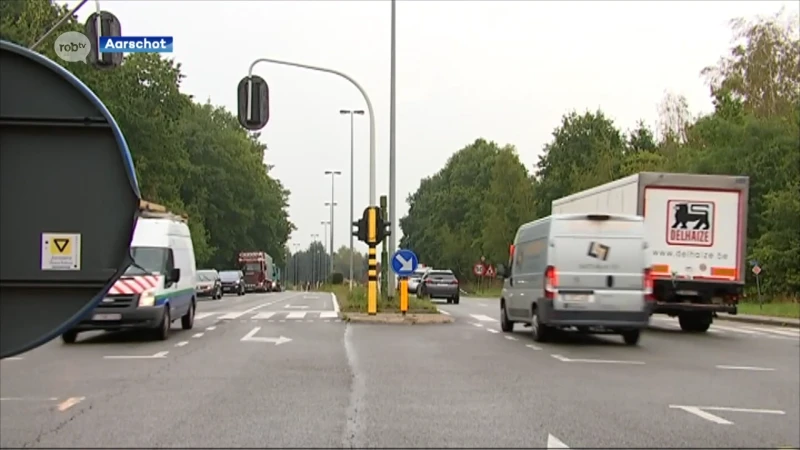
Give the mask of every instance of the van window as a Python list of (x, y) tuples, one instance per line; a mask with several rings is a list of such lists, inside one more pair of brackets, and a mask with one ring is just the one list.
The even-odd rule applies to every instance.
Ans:
[(538, 273), (544, 271), (544, 258), (546, 254), (547, 238), (540, 238), (520, 243), (514, 248), (517, 255), (515, 259), (515, 271), (526, 274)]
[[(126, 275), (141, 275), (153, 273), (165, 274), (174, 267), (174, 263), (172, 250), (164, 247), (131, 247), (131, 254), (136, 264), (128, 267), (125, 272)], [(142, 271), (143, 267), (147, 271)]]

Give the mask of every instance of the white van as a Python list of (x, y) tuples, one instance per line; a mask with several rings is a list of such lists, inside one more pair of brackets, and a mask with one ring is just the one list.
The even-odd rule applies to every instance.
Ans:
[(504, 332), (512, 332), (514, 323), (524, 323), (531, 327), (533, 338), (538, 341), (548, 340), (554, 328), (577, 328), (580, 332), (621, 334), (626, 344), (637, 345), (642, 329), (648, 326), (653, 303), (652, 292), (653, 285), (643, 217), (632, 215), (584, 214), (560, 214), (550, 216), (521, 226), (516, 234), (508, 268), (501, 265), (497, 273), (505, 278), (500, 305), (501, 327)]
[(93, 330), (114, 331), (132, 329), (144, 329), (150, 331), (155, 339), (164, 340), (168, 338), (171, 323), (179, 318), (183, 329), (188, 330), (193, 328), (196, 305), (196, 266), (191, 235), (185, 218), (168, 212), (163, 206), (142, 201), (142, 206), (131, 243), (131, 255), (134, 262), (111, 288), (105, 297), (93, 312), (72, 329), (62, 334), (64, 343), (74, 343), (79, 332)]

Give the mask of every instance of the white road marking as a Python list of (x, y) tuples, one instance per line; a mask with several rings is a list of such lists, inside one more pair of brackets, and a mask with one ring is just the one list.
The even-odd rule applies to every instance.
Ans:
[(726, 370), (735, 370), (758, 371), (774, 371), (774, 368), (769, 368), (749, 366), (739, 366), (721, 365), (717, 365), (716, 368)]
[(210, 326), (205, 329), (208, 331), (212, 331), (216, 329), (216, 326)]
[(551, 434), (548, 434), (547, 445), (546, 449), (569, 449), (569, 447), (563, 442)]
[(337, 298), (335, 294), (331, 293), (332, 298), (333, 302), (333, 310), (338, 314), (340, 311), (340, 307)]
[(17, 361), (22, 360), (25, 358), (23, 357), (9, 357), (2, 360), (5, 361)]
[(199, 338), (203, 336), (205, 334), (202, 332), (198, 333), (197, 333), (192, 336), (194, 338)]
[(190, 342), (188, 341), (182, 341), (175, 344), (175, 347), (181, 347), (186, 345)]
[(57, 401), (58, 399), (57, 397), (43, 398), (36, 398), (14, 397), (0, 397), (0, 401)]
[(499, 331), (495, 329), (489, 328), (487, 328), (485, 329), (491, 333), (499, 333)]
[(719, 325), (712, 325), (712, 328), (717, 329), (733, 332), (761, 336), (765, 336), (765, 334), (763, 333), (745, 329), (736, 327), (730, 327)]
[(108, 356), (104, 356), (103, 359), (156, 359), (165, 358), (169, 351), (163, 351), (157, 353), (153, 355), (146, 356), (136, 355), (130, 355)]
[(534, 350), (541, 350), (541, 347), (535, 346), (537, 345), (527, 344), (526, 347), (531, 349)]
[(296, 305), (298, 306), (292, 305), (285, 305), (284, 309), (308, 309), (308, 306), (306, 305)]
[(617, 364), (640, 365), (644, 365), (646, 362), (638, 361), (616, 360), (585, 359), (571, 359), (558, 354), (551, 354), (552, 357), (560, 361), (565, 362), (589, 363), (610, 364)]
[(85, 397), (71, 397), (60, 403), (57, 407), (58, 411), (62, 412), (76, 405), (85, 399)]
[(273, 302), (261, 304), (243, 311), (239, 312), (234, 312), (223, 315), (220, 319), (236, 319), (244, 315), (255, 311), (264, 307), (269, 306), (277, 302), (278, 301), (273, 301)]
[(241, 337), (241, 341), (250, 341), (272, 343), (278, 345), (292, 341), (292, 339), (282, 336), (277, 338), (269, 337), (255, 337), (259, 330), (260, 332), (261, 327), (257, 327), (252, 329), (249, 333), (242, 338)]
[(513, 340), (513, 341), (517, 340), (517, 338), (513, 336), (507, 335), (503, 336), (508, 340)]
[(470, 323), (474, 326), (479, 327), (483, 327), (483, 324), (477, 323)]
[(338, 312), (334, 311), (324, 311), (320, 313), (320, 318), (323, 319), (338, 318)]
[(293, 312), (289, 313), (286, 317), (288, 319), (302, 319), (306, 316), (306, 312), (302, 311), (300, 312)]
[(479, 314), (470, 314), (470, 316), (477, 320), (484, 322), (497, 322), (498, 320), (488, 316)]
[(272, 317), (277, 313), (274, 312), (261, 312), (257, 314), (251, 319), (268, 319)]
[(482, 303), (477, 304), (482, 307), (488, 307), (489, 305)]
[(443, 314), (448, 316), (452, 315), (450, 313), (444, 310), (437, 308), (438, 312), (441, 314)]
[(785, 411), (775, 410), (742, 408), (721, 407), (701, 406), (674, 405), (669, 405), (669, 408), (676, 409), (680, 409), (712, 422), (723, 425), (730, 425), (734, 423), (706, 411), (723, 411), (747, 413), (785, 415)]
[(211, 316), (215, 314), (216, 313), (210, 312), (196, 312), (195, 315), (195, 320), (201, 320)]

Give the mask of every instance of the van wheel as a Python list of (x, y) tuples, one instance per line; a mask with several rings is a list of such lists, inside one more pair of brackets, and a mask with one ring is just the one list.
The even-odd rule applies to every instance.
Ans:
[(77, 338), (78, 332), (73, 330), (71, 330), (62, 334), (62, 341), (67, 344), (71, 344), (75, 343)]
[(683, 331), (688, 332), (702, 333), (708, 331), (713, 320), (711, 313), (705, 312), (684, 312), (679, 315), (679, 323)]
[(164, 315), (161, 323), (159, 327), (154, 331), (154, 335), (156, 340), (168, 340), (171, 324), (171, 320), (169, 308), (169, 304), (165, 304), (164, 309), (165, 307)]
[(191, 330), (193, 327), (196, 308), (196, 303), (192, 300), (189, 310), (185, 315), (181, 317), (181, 321), (182, 329), (187, 330)]
[(546, 325), (542, 323), (538, 314), (537, 308), (534, 306), (532, 310), (531, 323), (531, 332), (533, 340), (537, 342), (546, 342), (549, 338), (551, 333), (551, 329)]
[(626, 330), (621, 333), (624, 341), (628, 345), (633, 346), (637, 345), (640, 339), (641, 331), (637, 329), (633, 330)]
[(500, 313), (501, 317), (500, 319), (501, 331), (508, 333), (513, 332), (514, 323), (508, 319), (505, 303), (501, 301), (501, 308)]

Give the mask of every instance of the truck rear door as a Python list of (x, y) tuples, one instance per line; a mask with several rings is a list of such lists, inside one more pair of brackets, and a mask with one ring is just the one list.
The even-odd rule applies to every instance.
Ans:
[(554, 306), (558, 309), (578, 309), (628, 311), (641, 311), (644, 306), (645, 271), (648, 267), (643, 221), (631, 218), (602, 215), (588, 215), (555, 221), (552, 229), (551, 264), (554, 268), (557, 294), (554, 299)]

